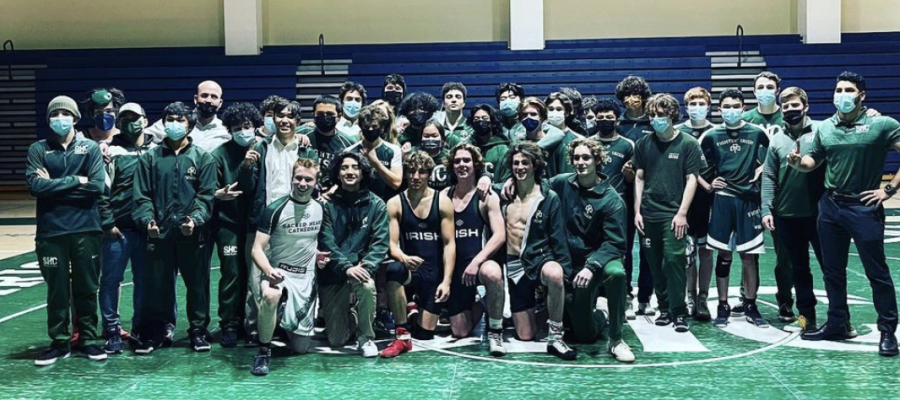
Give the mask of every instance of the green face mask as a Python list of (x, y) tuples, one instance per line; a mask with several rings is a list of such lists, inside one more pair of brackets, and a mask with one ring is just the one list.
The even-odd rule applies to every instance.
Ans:
[(122, 125), (121, 132), (127, 137), (133, 140), (143, 134), (143, 123), (139, 120), (135, 121)]

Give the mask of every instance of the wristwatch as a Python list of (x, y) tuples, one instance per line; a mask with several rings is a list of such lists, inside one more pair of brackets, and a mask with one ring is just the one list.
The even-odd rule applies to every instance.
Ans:
[(884, 188), (884, 190), (889, 196), (893, 196), (897, 191), (897, 188), (893, 187), (889, 182)]

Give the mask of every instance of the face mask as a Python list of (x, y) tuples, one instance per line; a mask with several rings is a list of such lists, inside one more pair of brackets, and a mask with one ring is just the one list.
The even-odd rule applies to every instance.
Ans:
[(241, 131), (232, 132), (234, 141), (242, 147), (246, 147), (253, 143), (255, 136), (255, 131), (252, 129), (242, 129)]
[(529, 117), (522, 120), (521, 121), (521, 122), (523, 126), (526, 130), (528, 132), (533, 131), (539, 127), (541, 123), (539, 120), (534, 118)]
[(391, 105), (395, 107), (401, 102), (403, 96), (401, 92), (395, 91), (387, 91), (383, 93), (383, 99)]
[(783, 112), (783, 118), (785, 122), (789, 125), (793, 126), (798, 124), (803, 121), (804, 117), (802, 110), (791, 110)]
[(165, 122), (165, 131), (166, 135), (170, 140), (177, 141), (183, 139), (187, 134), (186, 126), (182, 123), (176, 122)]
[(549, 111), (548, 114), (548, 121), (551, 125), (556, 126), (562, 126), (565, 121), (565, 116), (563, 111)]
[(369, 142), (373, 142), (380, 138), (383, 132), (379, 129), (373, 129), (369, 130), (365, 129), (361, 129), (361, 132), (364, 139)]
[(362, 106), (360, 102), (353, 101), (343, 102), (343, 112), (346, 117), (351, 118), (356, 118), (360, 111)]
[(500, 111), (504, 116), (509, 117), (513, 116), (517, 113), (520, 102), (518, 99), (509, 99), (503, 100), (500, 104)]
[(852, 112), (856, 107), (856, 98), (853, 94), (847, 93), (835, 93), (833, 102), (839, 112), (846, 114)]
[(612, 135), (615, 130), (616, 126), (616, 121), (612, 120), (599, 120), (595, 123), (597, 124), (597, 129), (600, 134), (604, 136), (608, 136)]
[(264, 122), (265, 127), (267, 131), (271, 134), (273, 134), (278, 131), (273, 118), (274, 117), (265, 117)]
[(723, 109), (722, 114), (723, 120), (729, 125), (735, 125), (741, 121), (743, 112), (740, 108), (732, 108), (730, 109)]
[(55, 133), (59, 136), (65, 136), (70, 133), (74, 124), (74, 118), (71, 116), (62, 116), (50, 118), (50, 126), (54, 133)]
[(441, 149), (442, 145), (442, 141), (439, 139), (423, 139), (421, 142), (421, 149), (426, 152), (432, 154), (437, 154)]
[(108, 131), (115, 126), (116, 117), (113, 115), (102, 113), (94, 118), (94, 123), (96, 128), (103, 131)]
[(763, 89), (765, 90), (758, 90), (755, 95), (760, 104), (765, 106), (769, 106), (775, 102), (775, 90)]
[(122, 133), (127, 137), (131, 139), (134, 139), (140, 136), (143, 132), (143, 126), (142, 121), (138, 120), (125, 124), (121, 129)]
[(482, 120), (477, 120), (472, 122), (472, 126), (473, 130), (476, 134), (481, 136), (485, 136), (492, 133), (492, 127), (490, 121)]
[(708, 114), (708, 106), (688, 106), (688, 112), (689, 116), (692, 121), (702, 121), (706, 119)]
[(428, 116), (424, 113), (416, 112), (406, 117), (409, 121), (411, 126), (420, 127), (424, 126), (427, 121)]
[(597, 130), (596, 120), (591, 119), (593, 120), (585, 120), (584, 123), (584, 127), (588, 134), (588, 136), (591, 136), (595, 134)]
[(660, 134), (665, 132), (670, 126), (669, 121), (667, 117), (656, 117), (650, 119), (651, 125), (656, 132)]
[(314, 122), (317, 129), (321, 132), (330, 132), (335, 129), (336, 123), (336, 118), (334, 115), (326, 114), (321, 114), (315, 116)]
[(196, 108), (200, 117), (205, 119), (215, 116), (218, 107), (210, 103), (198, 103)]

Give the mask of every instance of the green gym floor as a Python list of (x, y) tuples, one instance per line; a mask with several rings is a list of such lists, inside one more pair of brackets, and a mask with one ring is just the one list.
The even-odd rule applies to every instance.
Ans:
[[(156, 351), (151, 356), (139, 357), (129, 351), (98, 363), (74, 356), (43, 368), (34, 367), (33, 360), (46, 345), (45, 287), (37, 269), (33, 252), (0, 259), (0, 398), (207, 398), (400, 399), (621, 398), (834, 399), (879, 399), (900, 397), (900, 358), (884, 358), (877, 355), (878, 331), (873, 331), (876, 315), (870, 301), (871, 293), (859, 259), (852, 253), (848, 276), (851, 312), (860, 336), (854, 340), (832, 343), (806, 342), (780, 329), (774, 305), (773, 254), (771, 250), (761, 258), (762, 271), (761, 308), (773, 327), (761, 330), (736, 317), (726, 329), (718, 329), (707, 323), (694, 323), (689, 334), (675, 334), (671, 327), (655, 327), (647, 318), (630, 321), (624, 336), (638, 358), (633, 365), (618, 364), (607, 355), (605, 345), (579, 346), (579, 360), (566, 364), (544, 353), (544, 343), (508, 343), (509, 354), (503, 358), (490, 358), (477, 337), (456, 342), (440, 338), (428, 343), (415, 343), (414, 351), (394, 359), (364, 359), (349, 350), (344, 353), (321, 348), (309, 355), (273, 358), (270, 376), (254, 377), (248, 372), (256, 349), (224, 349), (213, 343), (212, 352), (196, 354), (189, 349), (185, 331), (183, 288), (179, 288), (180, 316), (176, 346)], [(900, 212), (890, 210), (886, 251), (892, 270), (900, 266)], [(814, 265), (820, 317), (823, 321), (826, 310), (821, 274)], [(122, 287), (121, 313), (126, 321), (130, 318), (131, 283)], [(217, 268), (212, 275), (212, 328), (215, 328)], [(4, 242), (22, 237), (0, 230)], [(739, 276), (740, 263), (736, 261), (732, 276)], [(34, 248), (29, 241), (22, 248)]]

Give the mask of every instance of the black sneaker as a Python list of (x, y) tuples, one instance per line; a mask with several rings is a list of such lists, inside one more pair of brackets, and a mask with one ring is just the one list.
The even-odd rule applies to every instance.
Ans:
[(797, 318), (795, 315), (791, 306), (787, 304), (782, 304), (779, 308), (778, 318), (780, 322), (787, 323), (791, 323), (797, 320)]
[(226, 348), (233, 348), (237, 346), (237, 331), (233, 329), (227, 329), (223, 331), (222, 336), (220, 342), (221, 347)]
[(725, 327), (728, 325), (731, 314), (730, 306), (726, 303), (720, 303), (717, 308), (717, 315), (714, 321), (714, 325), (718, 327)]
[(668, 312), (661, 312), (659, 318), (658, 316), (655, 320), (655, 325), (658, 326), (666, 326), (672, 323), (672, 318), (670, 313)]
[(199, 329), (198, 329), (191, 333), (191, 346), (194, 352), (205, 352), (210, 350), (211, 346), (207, 341), (205, 332)]
[(744, 306), (745, 310), (744, 315), (746, 320), (754, 325), (759, 328), (767, 328), (770, 326), (767, 320), (762, 317), (756, 304), (752, 303), (748, 303)]
[(109, 328), (105, 330), (105, 335), (107, 339), (104, 347), (104, 351), (108, 354), (117, 354), (122, 353), (124, 348), (124, 344), (120, 335), (118, 328)]
[(244, 347), (247, 348), (254, 348), (259, 346), (260, 345), (259, 341), (259, 337), (257, 332), (251, 332), (248, 336), (245, 341)]
[(138, 344), (135, 349), (135, 354), (140, 355), (148, 355), (152, 353), (155, 349), (159, 347), (159, 344), (155, 340), (151, 339), (145, 339)]
[(577, 359), (577, 349), (572, 348), (567, 345), (561, 338), (555, 339), (557, 340), (548, 341), (547, 346), (547, 352), (563, 360), (571, 361)]
[(708, 307), (708, 300), (706, 295), (700, 295), (695, 305), (695, 320), (702, 322), (707, 322), (711, 320), (711, 313)]
[(62, 350), (55, 348), (50, 348), (35, 359), (34, 364), (37, 366), (46, 366), (50, 365), (54, 363), (59, 359), (64, 359), (70, 357), (70, 352)]
[(674, 321), (674, 327), (675, 331), (681, 333), (688, 332), (690, 329), (689, 323), (688, 323), (686, 318), (684, 317), (676, 317)]
[(742, 302), (735, 306), (730, 309), (731, 314), (729, 315), (737, 317), (744, 316), (745, 312), (745, 305), (742, 300)]
[(269, 372), (269, 363), (271, 356), (271, 349), (267, 348), (261, 348), (259, 353), (255, 356), (251, 370), (251, 374), (258, 376), (266, 376)]
[(80, 347), (76, 349), (79, 355), (89, 359), (93, 361), (103, 361), (107, 359), (107, 353), (99, 347), (95, 345), (86, 345)]
[(174, 332), (175, 326), (172, 324), (167, 324), (165, 327), (165, 334), (161, 343), (161, 347), (163, 346), (167, 347), (171, 346), (174, 342), (174, 336), (175, 336)]

